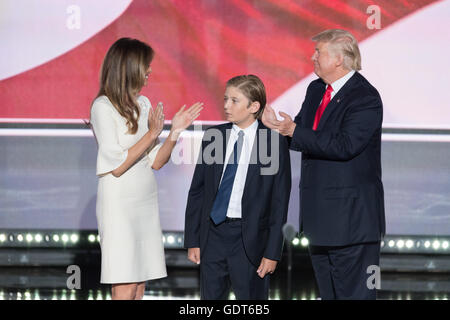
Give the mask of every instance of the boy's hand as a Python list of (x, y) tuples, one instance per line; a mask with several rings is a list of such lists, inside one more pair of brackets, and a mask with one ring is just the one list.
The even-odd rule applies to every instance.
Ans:
[(200, 248), (188, 248), (188, 259), (193, 262), (197, 264), (200, 264)]
[(264, 278), (267, 273), (271, 274), (275, 271), (277, 264), (278, 261), (274, 260), (271, 260), (263, 257), (261, 261), (261, 263), (257, 271), (257, 272), (260, 277), (260, 278)]

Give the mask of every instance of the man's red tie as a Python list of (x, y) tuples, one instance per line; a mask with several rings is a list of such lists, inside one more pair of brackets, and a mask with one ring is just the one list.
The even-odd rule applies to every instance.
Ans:
[(320, 121), (322, 115), (326, 107), (330, 101), (331, 99), (331, 93), (333, 90), (333, 89), (330, 84), (328, 86), (323, 96), (322, 101), (317, 110), (316, 113), (313, 126), (313, 130), (316, 130)]

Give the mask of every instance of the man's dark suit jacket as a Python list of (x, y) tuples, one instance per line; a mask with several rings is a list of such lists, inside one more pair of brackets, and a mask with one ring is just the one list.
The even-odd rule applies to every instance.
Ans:
[(294, 120), (296, 127), (292, 138), (287, 139), (291, 149), (302, 152), (300, 191), (300, 226), (311, 245), (324, 246), (342, 246), (359, 243), (379, 241), (385, 232), (384, 192), (381, 177), (381, 147), (382, 103), (379, 93), (362, 75), (356, 72), (337, 93), (326, 107), (316, 131), (312, 130), (315, 115), (327, 85), (319, 78), (309, 85), (301, 110)]
[[(252, 159), (258, 159), (254, 161), (250, 160), (242, 200), (242, 235), (246, 253), (252, 264), (258, 267), (263, 257), (273, 260), (280, 260), (283, 244), (282, 228), (287, 219), (288, 205), (291, 187), (291, 179), (290, 156), (287, 142), (284, 137), (266, 127), (258, 119), (258, 126), (252, 150)], [(219, 163), (208, 164), (203, 160), (197, 162), (188, 196), (187, 206), (185, 216), (185, 235), (184, 244), (185, 248), (192, 248), (199, 247), (201, 256), (208, 241), (208, 232), (211, 223), (210, 214), (218, 189), (223, 170), (225, 153), (230, 131), (233, 123), (227, 123), (207, 129), (203, 138), (200, 157), (206, 153), (205, 149), (211, 151), (211, 143), (219, 139), (222, 154), (218, 156)], [(276, 158), (279, 164), (276, 174), (268, 175), (262, 175), (260, 169), (270, 167), (270, 163), (263, 157), (268, 154)], [(212, 129), (220, 133), (220, 137), (213, 138), (209, 137)], [(278, 142), (272, 146), (272, 139)], [(213, 150), (212, 154), (216, 155)]]

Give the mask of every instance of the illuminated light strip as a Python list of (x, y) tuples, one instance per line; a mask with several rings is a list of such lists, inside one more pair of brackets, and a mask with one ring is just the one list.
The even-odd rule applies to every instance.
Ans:
[[(18, 231), (0, 230), (0, 247), (7, 247), (11, 246), (18, 247), (27, 247), (31, 246), (46, 247), (63, 247), (67, 246), (76, 247), (79, 243), (90, 246), (95, 245), (100, 241), (99, 235), (95, 231), (87, 232), (81, 232), (74, 230), (56, 231), (42, 231), (24, 230)], [(393, 236), (386, 236), (381, 242), (381, 252), (389, 253), (419, 253), (446, 254), (450, 255), (450, 236), (421, 236), (395, 235)], [(184, 242), (184, 232), (170, 231), (168, 232), (163, 232), (162, 240), (166, 248), (183, 248)], [(305, 249), (309, 246), (309, 240), (305, 237), (295, 237), (292, 242), (293, 246)]]
[[(88, 296), (86, 299), (83, 295), (77, 295), (76, 290), (56, 289), (58, 290), (53, 290), (53, 294), (47, 294), (46, 290), (35, 290), (32, 292), (31, 290), (21, 291), (9, 290), (5, 292), (1, 289), (0, 294), (0, 300), (49, 300), (47, 299), (56, 300), (77, 300), (82, 298), (88, 300), (111, 300), (111, 295), (110, 291), (96, 290), (89, 289)], [(183, 295), (174, 295), (156, 291), (146, 291), (143, 296), (143, 300), (196, 300), (200, 299), (200, 295), (196, 293), (192, 295), (187, 294)], [(302, 293), (300, 297), (301, 300), (320, 300), (313, 291), (311, 294)], [(269, 297), (272, 300), (280, 300), (280, 295), (279, 291), (277, 291)], [(236, 299), (234, 292), (231, 291), (228, 297), (231, 301)], [(436, 297), (435, 300), (447, 300), (447, 295), (441, 295), (442, 298)], [(294, 296), (293, 299), (297, 301), (299, 297)], [(41, 299), (46, 296), (47, 298)]]
[(429, 253), (450, 254), (450, 238), (446, 237), (433, 237), (401, 236), (387, 236), (381, 243), (381, 251), (384, 252), (407, 253)]

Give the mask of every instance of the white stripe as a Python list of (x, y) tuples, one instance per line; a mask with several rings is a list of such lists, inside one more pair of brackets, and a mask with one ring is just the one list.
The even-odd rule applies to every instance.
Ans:
[(74, 137), (78, 137), (93, 136), (91, 129), (0, 129), (0, 136), (56, 136), (63, 137), (67, 136)]
[[(35, 123), (68, 124), (84, 124), (90, 120), (88, 119), (72, 119), (66, 118), (68, 119), (58, 118), (0, 118), (0, 123)], [(226, 121), (212, 121), (198, 120), (193, 122), (193, 125), (216, 125), (226, 123)], [(166, 124), (171, 124), (171, 120), (167, 120), (163, 122)]]
[(55, 123), (68, 124), (66, 123), (75, 124), (84, 124), (83, 120), (87, 121), (90, 119), (60, 119), (54, 118), (50, 119), (38, 118), (0, 118), (0, 123)]
[(440, 125), (434, 125), (418, 124), (414, 124), (413, 126), (409, 124), (405, 124), (387, 123), (383, 123), (382, 126), (383, 129), (409, 129), (414, 130), (421, 129), (442, 130), (450, 130), (450, 126)]
[(450, 142), (450, 135), (444, 135), (422, 134), (394, 134), (391, 133), (387, 134), (382, 134), (382, 141), (394, 141), (415, 142)]
[[(92, 130), (88, 129), (33, 129), (11, 128), (6, 129), (0, 129), (0, 136), (44, 136), (67, 137), (89, 137), (93, 136)], [(386, 133), (382, 135), (382, 141), (394, 141), (417, 142), (450, 142), (450, 135), (420, 134), (408, 134)], [(181, 137), (191, 138), (189, 137), (200, 138), (203, 136), (204, 131), (200, 130), (186, 130), (181, 133)], [(170, 130), (163, 130), (161, 134), (161, 138), (166, 138), (169, 134)]]
[[(39, 136), (72, 137), (93, 137), (93, 132), (89, 129), (17, 129), (0, 129), (0, 136)], [(204, 131), (197, 130), (195, 131), (187, 131), (182, 132), (180, 136), (181, 138), (188, 137), (197, 137), (202, 138)], [(170, 130), (163, 130), (160, 137), (167, 138), (169, 134)]]

